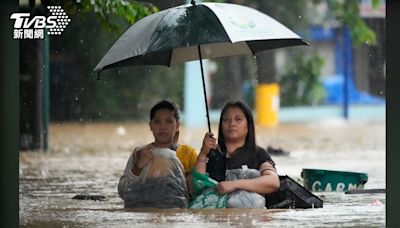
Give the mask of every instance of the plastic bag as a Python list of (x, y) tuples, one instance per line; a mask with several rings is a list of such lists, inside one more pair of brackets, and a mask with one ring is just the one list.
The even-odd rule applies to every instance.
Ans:
[[(228, 208), (255, 208), (262, 209), (266, 208), (265, 205), (265, 197), (262, 195), (254, 192), (250, 192), (243, 190), (237, 190), (228, 194), (227, 205)], [(256, 169), (248, 169), (246, 165), (240, 169), (236, 169), (226, 170), (226, 180), (229, 181), (243, 179), (253, 179), (261, 176), (259, 171)]]
[(148, 178), (154, 178), (170, 176), (177, 176), (174, 172), (174, 168), (178, 169), (180, 166), (182, 170), (183, 168), (176, 155), (176, 152), (170, 149), (164, 148), (155, 148), (152, 152), (154, 157), (143, 169), (139, 177), (139, 181), (144, 184)]
[(208, 176), (198, 172), (194, 169), (193, 168), (191, 172), (192, 176), (192, 180), (193, 184), (194, 195), (198, 195), (201, 194), (204, 189), (209, 188), (215, 188), (218, 183), (217, 181), (213, 179)]
[(189, 203), (189, 208), (207, 208), (211, 209), (216, 208), (226, 208), (227, 198), (227, 194), (222, 195), (216, 192), (215, 186), (219, 183), (206, 175), (200, 173), (192, 169), (192, 177), (194, 193), (194, 199)]
[(198, 209), (202, 208), (205, 209), (226, 208), (227, 202), (227, 194), (221, 195), (217, 192), (216, 192), (215, 188), (206, 188), (201, 194), (195, 197), (193, 201), (190, 202), (189, 207), (190, 208), (194, 209)]
[(136, 182), (131, 184), (128, 191), (124, 194), (125, 206), (127, 208), (146, 208), (150, 207), (159, 208), (186, 208), (188, 205), (188, 192), (182, 166), (176, 155), (175, 151), (164, 148), (156, 148), (152, 151), (155, 158), (145, 166), (142, 171)]

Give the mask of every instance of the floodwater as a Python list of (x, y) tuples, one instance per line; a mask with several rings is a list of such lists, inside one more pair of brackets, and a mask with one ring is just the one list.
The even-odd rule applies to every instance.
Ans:
[[(147, 124), (125, 123), (52, 123), (49, 129), (49, 152), (21, 152), (19, 166), (19, 223), (21, 227), (177, 227), (334, 227), (385, 227), (386, 201), (386, 194), (363, 194), (349, 195), (342, 192), (324, 192), (316, 193), (324, 202), (323, 208), (315, 209), (276, 209), (272, 210), (234, 209), (155, 209), (130, 210), (123, 208), (123, 201), (118, 197), (117, 188), (118, 181), (133, 147), (150, 141), (152, 137)], [(290, 151), (290, 156), (272, 156), (277, 165), (278, 174), (287, 175), (300, 182), (302, 181), (300, 175), (302, 168), (328, 169), (368, 173), (369, 179), (364, 188), (386, 188), (385, 141), (385, 122), (347, 122), (339, 120), (331, 120), (314, 123), (286, 123), (273, 128), (265, 128), (257, 127), (256, 131), (258, 144), (263, 147), (270, 146)], [(181, 127), (181, 142), (190, 144), (199, 150), (205, 129), (188, 129)], [(71, 199), (76, 194), (102, 195), (106, 197), (105, 201), (82, 200)], [(217, 133), (217, 126), (213, 125), (213, 131)], [(382, 204), (372, 204), (378, 199)]]

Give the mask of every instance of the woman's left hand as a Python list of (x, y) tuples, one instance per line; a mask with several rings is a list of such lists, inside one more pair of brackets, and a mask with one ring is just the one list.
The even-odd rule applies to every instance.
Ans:
[(218, 183), (217, 187), (216, 185), (217, 192), (221, 194), (230, 193), (236, 190), (236, 185), (235, 181), (223, 181), (219, 183)]

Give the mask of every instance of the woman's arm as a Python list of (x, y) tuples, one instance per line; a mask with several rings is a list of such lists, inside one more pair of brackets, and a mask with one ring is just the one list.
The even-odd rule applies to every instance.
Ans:
[(149, 154), (150, 148), (151, 148), (151, 144), (148, 145), (140, 147), (136, 147), (130, 156), (127, 163), (123, 173), (121, 177), (120, 178), (118, 185), (118, 191), (119, 195), (123, 200), (124, 193), (128, 191), (130, 185), (138, 181), (138, 176), (139, 176), (141, 172), (143, 167), (147, 164), (152, 157), (152, 154)]
[(230, 181), (226, 181), (220, 182), (217, 186), (217, 190), (220, 194), (229, 193), (239, 189), (244, 190), (251, 192), (255, 192), (261, 194), (265, 194), (274, 192), (278, 191), (280, 185), (280, 181), (275, 169), (269, 162), (265, 162), (260, 165), (261, 174), (262, 176), (252, 179), (245, 179)]
[(216, 138), (213, 135), (213, 133), (206, 133), (204, 137), (202, 147), (200, 152), (197, 158), (197, 161), (195, 167), (196, 171), (205, 175), (206, 171), (207, 156), (211, 149), (217, 149), (218, 147)]
[(153, 148), (154, 150), (153, 144), (148, 144), (140, 149), (135, 153), (136, 157), (136, 161), (132, 161), (134, 162), (130, 164), (132, 165), (131, 171), (134, 175), (138, 176), (141, 174), (143, 167), (147, 165), (153, 158), (154, 156), (152, 152)]
[(124, 199), (124, 197), (123, 197), (125, 192), (128, 191), (129, 185), (137, 181), (138, 177), (139, 176), (134, 175), (131, 170), (132, 170), (133, 166), (136, 162), (136, 154), (137, 148), (135, 148), (133, 152), (131, 154), (129, 158), (123, 173), (121, 177), (120, 178), (118, 185), (118, 193), (121, 198)]

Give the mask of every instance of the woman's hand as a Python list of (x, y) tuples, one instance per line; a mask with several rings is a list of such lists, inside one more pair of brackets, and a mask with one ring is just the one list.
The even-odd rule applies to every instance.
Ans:
[(209, 132), (205, 134), (203, 141), (202, 147), (199, 155), (207, 156), (211, 149), (216, 149), (218, 148), (217, 139), (215, 138), (213, 133)]
[(154, 148), (152, 144), (148, 144), (148, 145), (141, 149), (142, 150), (137, 151), (137, 155), (136, 153), (137, 159), (136, 164), (137, 168), (141, 169), (149, 163), (154, 157), (153, 152), (152, 152)]
[(207, 156), (211, 149), (217, 149), (218, 147), (217, 141), (213, 133), (209, 132), (210, 133), (206, 133), (204, 137), (202, 147), (199, 154), (197, 158), (197, 162), (196, 163), (195, 168), (197, 172), (205, 174), (206, 170), (206, 164), (208, 161), (208, 160)]
[(216, 187), (217, 192), (221, 194), (231, 193), (237, 189), (237, 181), (223, 181), (219, 183), (218, 184)]

